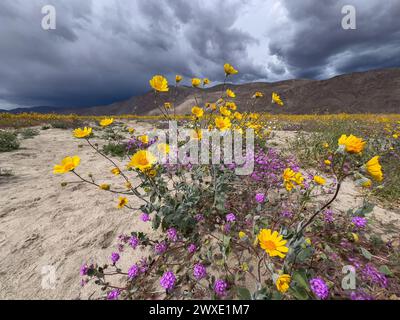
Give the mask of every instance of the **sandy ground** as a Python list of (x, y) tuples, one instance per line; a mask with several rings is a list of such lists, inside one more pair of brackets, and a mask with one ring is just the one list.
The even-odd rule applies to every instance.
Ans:
[[(77, 171), (83, 174), (93, 173), (99, 181), (123, 184), (123, 180), (110, 174), (112, 167), (106, 160), (95, 154), (89, 146), (72, 137), (70, 130), (49, 129), (41, 132), (37, 137), (23, 141), (20, 150), (7, 153), (0, 153), (0, 168), (12, 169), (13, 177), (0, 177), (0, 299), (86, 299), (94, 293), (93, 297), (97, 297), (98, 287), (89, 285), (83, 288), (80, 285), (79, 269), (81, 264), (91, 259), (102, 263), (107, 261), (110, 254), (115, 247), (117, 235), (135, 230), (140, 231), (151, 231), (151, 224), (139, 221), (138, 212), (116, 209), (117, 196), (85, 184), (81, 185), (72, 184), (62, 188), (61, 181), (77, 181), (72, 175), (56, 176), (52, 173), (53, 165), (59, 162), (64, 156), (77, 155), (81, 156), (81, 164)], [(336, 205), (342, 210), (354, 208), (361, 200), (350, 182), (345, 184)], [(378, 225), (394, 224), (400, 226), (400, 213), (389, 211), (377, 206), (372, 214)], [(137, 256), (130, 256), (121, 262), (121, 266), (125, 268), (137, 261), (142, 253), (137, 251)], [(148, 124), (131, 124), (140, 132), (147, 132), (152, 128)], [(53, 270), (56, 282), (52, 283), (51, 278)], [(281, 133), (282, 137), (290, 136), (290, 133)], [(51, 282), (46, 282), (49, 276)], [(80, 143), (85, 146), (79, 148)]]

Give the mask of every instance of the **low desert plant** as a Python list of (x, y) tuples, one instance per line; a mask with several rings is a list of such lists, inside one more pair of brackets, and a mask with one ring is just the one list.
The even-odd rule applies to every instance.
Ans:
[(18, 133), (22, 138), (23, 139), (30, 139), (40, 134), (39, 130), (31, 128), (24, 128), (26, 129), (19, 130)]
[(7, 131), (0, 131), (0, 152), (6, 152), (18, 149), (20, 145), (18, 138), (16, 133)]

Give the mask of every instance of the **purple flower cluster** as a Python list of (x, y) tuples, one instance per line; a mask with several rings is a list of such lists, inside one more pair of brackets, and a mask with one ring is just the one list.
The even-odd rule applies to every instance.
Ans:
[(261, 182), (269, 186), (273, 186), (278, 187), (281, 183), (281, 173), (287, 166), (286, 162), (280, 157), (278, 151), (274, 149), (269, 149), (267, 153), (262, 150), (258, 150), (255, 154), (254, 161), (254, 169), (251, 177), (253, 180)]
[(135, 137), (134, 137), (127, 142), (127, 146), (126, 147), (128, 152), (134, 152), (139, 149), (142, 149), (147, 148), (154, 144), (158, 139), (157, 137), (150, 139), (148, 143), (146, 144), (141, 141)]
[(167, 249), (168, 246), (166, 242), (164, 241), (161, 242), (156, 244), (155, 243), (154, 248), (155, 252), (160, 255), (164, 253)]
[(197, 249), (196, 245), (192, 243), (192, 245), (191, 243), (188, 247), (188, 252), (191, 254), (193, 254)]
[(172, 227), (167, 230), (167, 236), (170, 241), (175, 242), (178, 240), (178, 236), (177, 231), (175, 228)]
[(326, 223), (333, 223), (334, 221), (334, 214), (333, 210), (329, 209), (328, 209), (326, 210), (325, 210), (323, 214), (324, 214), (324, 219)]
[(115, 289), (111, 291), (110, 291), (107, 296), (107, 300), (117, 300), (120, 294), (120, 290), (119, 289)]
[(134, 249), (136, 249), (136, 248), (139, 244), (140, 241), (139, 241), (138, 237), (134, 236), (132, 236), (131, 238), (130, 236), (129, 242), (130, 246)]
[(228, 222), (232, 222), (236, 221), (236, 216), (232, 213), (230, 213), (226, 215), (226, 221)]
[(206, 269), (204, 265), (200, 263), (198, 263), (194, 265), (193, 272), (194, 277), (198, 280), (200, 280), (204, 278), (207, 274)]
[(140, 269), (138, 265), (134, 264), (136, 265), (132, 265), (128, 271), (128, 277), (129, 279), (133, 279), (137, 277), (140, 273)]
[(329, 289), (327, 285), (323, 279), (319, 278), (315, 278), (310, 280), (310, 285), (311, 289), (316, 296), (320, 299), (324, 300), (328, 298), (329, 294)]
[(281, 216), (285, 218), (289, 218), (288, 219), (292, 218), (293, 214), (292, 212), (286, 209), (282, 211)]
[(374, 300), (374, 298), (373, 297), (369, 295), (364, 292), (360, 291), (352, 291), (350, 295), (350, 299), (353, 300)]
[(363, 217), (359, 217), (357, 216), (351, 219), (352, 222), (356, 228), (361, 229), (365, 228), (367, 224), (367, 219)]
[(388, 281), (385, 275), (377, 270), (373, 265), (369, 264), (367, 264), (362, 270), (362, 275), (363, 279), (377, 285), (379, 285), (383, 288), (386, 288), (388, 284)]
[(204, 216), (201, 214), (196, 214), (195, 216), (195, 220), (198, 222), (204, 221)]
[(215, 282), (214, 286), (214, 290), (217, 295), (221, 297), (225, 296), (227, 294), (226, 290), (227, 292), (228, 285), (226, 281), (219, 279)]
[(120, 255), (118, 253), (114, 252), (111, 254), (110, 260), (111, 258), (112, 264), (114, 264), (115, 266), (116, 262), (118, 262), (120, 258)]
[(91, 267), (86, 264), (85, 264), (81, 266), (80, 271), (80, 275), (82, 276), (86, 276)]
[(145, 222), (151, 221), (149, 214), (145, 213), (142, 213), (141, 218), (142, 221)]
[(255, 197), (256, 202), (259, 203), (263, 203), (265, 200), (265, 194), (263, 193), (257, 193)]
[(160, 284), (166, 291), (173, 289), (173, 288), (175, 284), (176, 278), (173, 272), (172, 271), (168, 271), (164, 273), (160, 280)]

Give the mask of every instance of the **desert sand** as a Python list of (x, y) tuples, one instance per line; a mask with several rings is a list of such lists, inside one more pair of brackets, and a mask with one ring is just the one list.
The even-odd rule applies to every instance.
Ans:
[[(51, 129), (41, 131), (39, 136), (23, 141), (19, 150), (0, 154), (0, 168), (11, 169), (14, 175), (8, 177), (0, 177), (0, 299), (84, 299), (99, 297), (99, 288), (93, 284), (81, 288), (79, 270), (81, 265), (87, 261), (106, 263), (115, 247), (119, 233), (128, 233), (133, 230), (151, 232), (151, 224), (139, 221), (138, 212), (126, 209), (116, 209), (117, 196), (86, 184), (72, 184), (62, 187), (61, 181), (78, 181), (72, 174), (59, 176), (52, 174), (53, 166), (67, 155), (80, 155), (81, 163), (77, 170), (81, 175), (93, 174), (97, 181), (123, 185), (121, 178), (113, 176), (110, 172), (112, 168), (109, 162), (95, 153), (85, 142), (73, 138), (70, 130)], [(400, 214), (398, 210), (387, 210), (377, 205), (372, 215), (377, 227), (384, 236), (391, 238), (384, 226), (394, 225), (396, 234), (400, 225)], [(351, 182), (346, 182), (335, 206), (342, 211), (355, 207), (361, 201), (358, 197), (358, 193)], [(120, 262), (123, 268), (129, 267), (144, 253), (136, 251)], [(148, 132), (152, 127), (148, 124), (140, 124), (132, 122), (128, 125), (135, 127), (139, 133)], [(48, 286), (45, 280), (52, 266), (55, 273), (55, 282)], [(278, 133), (276, 139), (290, 137), (290, 133)]]

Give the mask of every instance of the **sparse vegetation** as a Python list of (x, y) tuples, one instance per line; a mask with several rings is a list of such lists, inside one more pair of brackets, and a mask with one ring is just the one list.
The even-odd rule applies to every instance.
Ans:
[(18, 140), (17, 134), (14, 132), (4, 131), (0, 131), (0, 152), (6, 152), (15, 150), (19, 148), (20, 144)]

